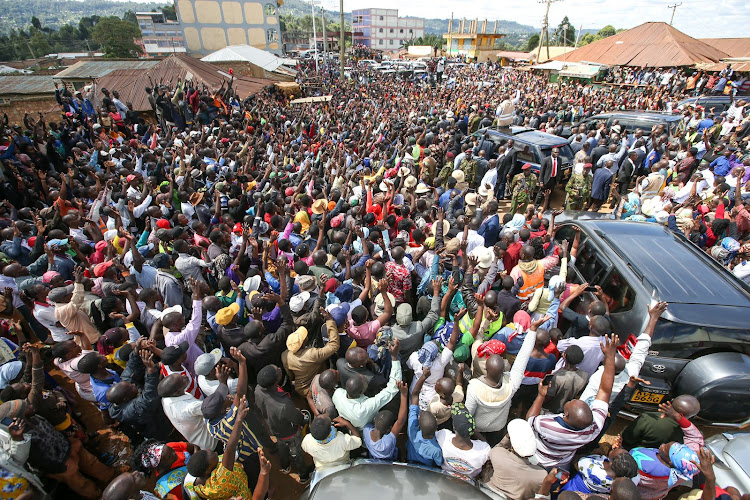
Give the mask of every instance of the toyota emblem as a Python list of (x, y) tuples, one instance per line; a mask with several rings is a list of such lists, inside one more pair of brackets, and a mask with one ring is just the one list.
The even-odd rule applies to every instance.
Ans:
[(663, 373), (666, 369), (667, 368), (663, 365), (659, 364), (654, 364), (656, 365), (652, 365), (651, 370), (655, 373)]

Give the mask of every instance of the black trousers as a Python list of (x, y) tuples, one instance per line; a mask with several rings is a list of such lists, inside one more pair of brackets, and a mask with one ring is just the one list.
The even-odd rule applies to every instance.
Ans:
[[(544, 191), (548, 190), (553, 191), (557, 183), (557, 179), (551, 179), (540, 188), (535, 199), (534, 204), (536, 206), (540, 205), (544, 198)], [(551, 193), (550, 196), (551, 198)]]

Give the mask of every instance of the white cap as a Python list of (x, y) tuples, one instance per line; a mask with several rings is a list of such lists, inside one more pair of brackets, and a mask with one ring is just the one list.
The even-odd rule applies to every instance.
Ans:
[(299, 313), (310, 298), (310, 292), (304, 291), (295, 295), (290, 298), (290, 310), (295, 313)]
[(521, 457), (530, 457), (534, 455), (537, 449), (536, 438), (533, 430), (530, 424), (525, 419), (515, 419), (507, 424), (507, 433), (514, 451)]

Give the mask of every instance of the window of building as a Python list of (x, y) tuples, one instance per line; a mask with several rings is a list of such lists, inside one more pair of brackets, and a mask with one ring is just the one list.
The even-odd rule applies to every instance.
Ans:
[(356, 15), (353, 20), (353, 24), (361, 24), (363, 21), (363, 16), (361, 15)]
[(379, 33), (383, 33), (383, 28), (379, 28)]
[(383, 16), (379, 16), (379, 20), (382, 21), (384, 20), (384, 17)]
[(265, 9), (265, 15), (270, 16), (276, 15), (276, 6), (270, 3), (266, 4), (265, 3), (264, 11)]
[(390, 28), (389, 31), (390, 33), (394, 33), (394, 29), (392, 28)]
[(153, 36), (154, 34), (155, 33), (151, 30), (142, 30), (142, 35), (145, 36)]
[(278, 37), (277, 30), (273, 28), (267, 30), (267, 41), (270, 43), (274, 42), (278, 42)]
[(156, 31), (155, 34), (155, 36), (159, 37), (163, 37), (166, 36), (165, 32), (161, 31)]
[(389, 45), (393, 45), (394, 40), (393, 42), (392, 38), (390, 41), (389, 39)]
[(383, 41), (381, 38), (379, 41), (379, 45), (383, 45)]
[(401, 29), (399, 30), (400, 34), (403, 34), (405, 32), (403, 31), (405, 30)]
[(409, 33), (412, 34), (413, 34), (413, 29), (409, 29)]

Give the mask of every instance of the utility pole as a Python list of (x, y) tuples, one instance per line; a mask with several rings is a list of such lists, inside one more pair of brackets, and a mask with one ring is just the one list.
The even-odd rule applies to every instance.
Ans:
[(540, 3), (546, 3), (546, 8), (545, 15), (543, 20), (542, 29), (539, 42), (537, 57), (537, 64), (539, 63), (539, 59), (541, 54), (541, 48), (546, 38), (546, 45), (547, 59), (549, 60), (550, 57), (549, 52), (549, 44), (548, 21), (548, 17), (551, 4), (560, 0), (536, 0)]
[(33, 59), (36, 59), (36, 55), (34, 53), (33, 49), (32, 49), (30, 44), (28, 40), (24, 41), (26, 42), (27, 47), (29, 50), (31, 54)]
[(314, 53), (316, 72), (317, 74), (319, 71), (318, 60), (317, 41), (316, 22), (315, 18), (316, 16), (314, 7), (316, 2), (315, 0), (311, 0), (311, 8), (313, 27), (313, 35)]
[(322, 22), (323, 28), (323, 56), (324, 66), (327, 66), (328, 62), (328, 46), (326, 29), (326, 25), (325, 12), (323, 6), (321, 5)]
[[(345, 57), (345, 32), (344, 15), (344, 11), (343, 0), (340, 0), (340, 45), (339, 49), (340, 53), (340, 78), (342, 81), (344, 77)], [(352, 30), (354, 29), (352, 24)], [(352, 37), (352, 43), (353, 41), (353, 35)]]
[(676, 9), (677, 8), (682, 5), (681, 1), (680, 3), (672, 4), (673, 5), (668, 5), (668, 8), (672, 10), (672, 12), (669, 24), (671, 25), (672, 27)]

